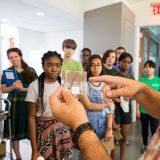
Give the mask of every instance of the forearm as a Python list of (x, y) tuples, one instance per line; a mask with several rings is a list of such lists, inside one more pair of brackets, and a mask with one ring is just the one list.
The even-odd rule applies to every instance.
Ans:
[(29, 136), (31, 143), (32, 151), (37, 151), (36, 136), (36, 119), (32, 117), (29, 117), (28, 120), (28, 124)]
[(9, 93), (14, 90), (14, 86), (13, 85), (9, 87), (5, 86), (2, 85), (1, 89), (2, 93)]
[(113, 122), (112, 124), (113, 120), (113, 115), (112, 114), (108, 114), (107, 117), (107, 124), (106, 128), (108, 129), (112, 129), (112, 126)]
[(90, 103), (87, 107), (86, 105), (86, 109), (91, 110), (103, 110), (105, 105), (106, 104), (102, 104)]
[(101, 160), (110, 160), (109, 156), (108, 156), (106, 151), (104, 149), (96, 134), (92, 131), (88, 130), (88, 131), (83, 132), (80, 136), (78, 140), (78, 142), (82, 156), (82, 159), (85, 160), (94, 160), (92, 159)]
[(103, 104), (91, 103), (88, 97), (89, 96), (83, 95), (81, 95), (79, 96), (80, 100), (85, 108), (85, 109), (90, 110), (102, 110), (104, 108), (105, 104)]
[(160, 119), (160, 111), (159, 113), (160, 107), (160, 102), (159, 104), (160, 97), (160, 93), (159, 93), (148, 86), (144, 84), (140, 91), (134, 96), (136, 97), (134, 97), (137, 102), (144, 107), (145, 110), (151, 115), (158, 119)]
[(136, 112), (140, 111), (139, 110), (139, 105), (140, 104), (136, 103)]
[(28, 90), (28, 88), (25, 88), (23, 87), (19, 90), (22, 92), (27, 92)]

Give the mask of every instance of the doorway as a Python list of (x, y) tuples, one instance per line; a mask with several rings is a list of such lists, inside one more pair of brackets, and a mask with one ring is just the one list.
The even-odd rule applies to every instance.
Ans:
[(156, 70), (155, 74), (156, 76), (160, 76), (160, 26), (151, 26), (149, 27), (144, 27), (140, 29), (141, 36), (140, 41), (140, 53), (139, 70), (139, 77), (143, 76), (143, 69), (144, 63), (148, 60), (152, 60), (156, 65)]

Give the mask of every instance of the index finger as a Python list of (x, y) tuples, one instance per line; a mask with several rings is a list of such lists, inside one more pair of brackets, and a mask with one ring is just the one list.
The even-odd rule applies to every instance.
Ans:
[(102, 75), (103, 76), (94, 77), (90, 77), (89, 80), (93, 82), (97, 82), (112, 83), (117, 83), (122, 85), (126, 85), (127, 81), (125, 78), (120, 77), (116, 76)]

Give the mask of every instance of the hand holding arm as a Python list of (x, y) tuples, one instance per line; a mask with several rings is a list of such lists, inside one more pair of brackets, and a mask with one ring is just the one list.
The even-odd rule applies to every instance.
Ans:
[(18, 80), (13, 83), (14, 88), (20, 91), (21, 92), (27, 92), (28, 88), (24, 88), (22, 84), (21, 80)]

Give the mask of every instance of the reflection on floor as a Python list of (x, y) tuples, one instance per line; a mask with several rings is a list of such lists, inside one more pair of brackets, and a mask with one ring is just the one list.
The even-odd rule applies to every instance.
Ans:
[[(137, 160), (140, 156), (140, 149), (142, 145), (142, 143), (140, 131), (140, 122), (138, 121), (133, 123), (132, 123), (129, 136), (128, 141), (129, 139), (130, 144), (128, 146), (127, 144), (127, 149), (126, 153), (125, 160)], [(24, 141), (20, 141), (20, 148), (22, 155), (22, 159), (25, 160), (29, 160), (31, 156), (31, 151), (30, 142), (27, 140), (22, 140)], [(116, 160), (118, 160), (119, 154), (119, 149), (117, 145), (116, 147)], [(9, 152), (9, 144), (7, 144), (7, 152)], [(10, 158), (6, 158), (7, 160)]]

